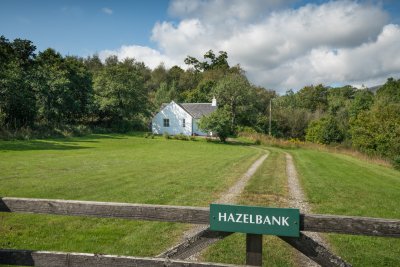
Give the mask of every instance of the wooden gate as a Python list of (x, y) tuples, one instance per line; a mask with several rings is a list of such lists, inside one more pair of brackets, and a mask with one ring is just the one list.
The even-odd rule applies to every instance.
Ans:
[[(12, 212), (97, 217), (184, 223), (209, 225), (209, 208), (180, 206), (154, 205), (104, 202), (61, 200), (37, 199), (2, 197), (0, 201), (0, 212)], [(0, 249), (0, 264), (31, 266), (157, 266), (184, 266), (188, 267), (213, 266), (234, 266), (234, 265), (177, 260), (169, 258), (168, 252), (157, 258), (135, 257), (91, 254), (5, 249)], [(400, 220), (330, 215), (300, 214), (300, 231), (333, 233), (400, 238)], [(352, 266), (312, 239), (301, 233), (299, 238), (291, 237), (278, 237), (286, 242), (322, 266)], [(262, 235), (254, 234), (247, 234), (246, 241), (246, 265), (261, 266), (262, 262)], [(199, 239), (222, 239), (233, 233), (211, 231), (206, 229), (184, 245), (173, 250), (178, 251), (187, 249)]]

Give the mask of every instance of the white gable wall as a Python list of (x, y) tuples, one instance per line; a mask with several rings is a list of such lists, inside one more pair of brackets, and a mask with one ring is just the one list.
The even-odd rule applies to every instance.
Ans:
[[(172, 135), (180, 134), (181, 133), (185, 135), (192, 135), (192, 116), (183, 109), (173, 101), (153, 117), (152, 122), (152, 132), (155, 134), (163, 134), (165, 131)], [(169, 119), (169, 127), (164, 127), (164, 119)], [(185, 128), (182, 124), (185, 118)]]

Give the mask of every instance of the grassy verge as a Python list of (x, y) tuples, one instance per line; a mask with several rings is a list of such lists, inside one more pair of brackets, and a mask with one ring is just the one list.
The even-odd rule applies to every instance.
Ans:
[[(147, 139), (133, 135), (110, 135), (92, 135), (78, 138), (22, 141), (0, 141), (0, 196), (7, 196), (83, 200), (206, 206), (239, 178), (261, 153), (256, 150), (243, 146), (208, 143), (204, 141), (188, 141), (166, 140), (162, 138)], [(0, 213), (0, 247), (9, 248), (85, 252), (145, 256), (153, 256), (172, 245), (181, 237), (182, 231), (188, 227), (180, 224), (59, 216)]]
[[(399, 206), (400, 194), (400, 172), (381, 166), (345, 155), (302, 149), (290, 151), (293, 155), (303, 185), (314, 212), (318, 213), (376, 217), (400, 219), (400, 210)], [(328, 239), (340, 256), (347, 260), (355, 266), (400, 266), (400, 240), (392, 238), (381, 238), (331, 234)]]
[[(276, 150), (271, 150), (270, 155), (251, 179), (239, 199), (239, 204), (248, 205), (280, 207), (287, 207), (287, 195), (288, 197), (286, 170), (286, 164), (284, 154)], [(208, 248), (202, 258), (207, 261), (218, 262), (222, 262), (236, 264), (245, 264), (245, 234), (236, 233)], [(264, 266), (294, 266), (294, 251), (285, 243), (276, 237), (264, 235), (263, 240), (263, 260)]]

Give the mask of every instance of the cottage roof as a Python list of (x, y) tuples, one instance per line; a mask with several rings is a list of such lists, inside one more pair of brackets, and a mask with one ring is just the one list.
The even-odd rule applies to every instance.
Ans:
[[(175, 103), (178, 105), (188, 113), (195, 119), (199, 119), (203, 116), (208, 115), (217, 109), (217, 106), (212, 106), (212, 103)], [(166, 106), (170, 104), (171, 103), (162, 103), (160, 110), (163, 110)]]
[(211, 103), (181, 103), (177, 104), (179, 105), (193, 117), (193, 118), (198, 119), (202, 117), (203, 116), (208, 115), (217, 109), (217, 107), (212, 105)]

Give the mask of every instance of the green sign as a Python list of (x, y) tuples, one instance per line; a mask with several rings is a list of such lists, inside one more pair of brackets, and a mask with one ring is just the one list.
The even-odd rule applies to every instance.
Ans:
[(270, 208), (234, 205), (210, 204), (210, 229), (215, 231), (236, 232), (259, 234), (265, 234), (283, 236), (299, 237), (300, 214), (299, 209), (285, 208)]

